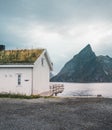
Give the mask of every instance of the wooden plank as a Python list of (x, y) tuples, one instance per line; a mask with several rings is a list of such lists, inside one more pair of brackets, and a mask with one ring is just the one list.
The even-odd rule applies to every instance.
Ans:
[(50, 85), (50, 90), (53, 94), (57, 95), (58, 93), (62, 93), (64, 90), (64, 85), (62, 84), (55, 84), (51, 86)]

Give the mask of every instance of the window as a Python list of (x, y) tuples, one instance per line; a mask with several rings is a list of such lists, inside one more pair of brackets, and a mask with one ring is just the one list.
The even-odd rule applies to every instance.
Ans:
[(21, 74), (18, 74), (18, 85), (21, 85)]
[(42, 67), (44, 63), (42, 62), (44, 62), (43, 59), (42, 57), (41, 61)]
[(44, 66), (44, 58), (42, 58), (41, 61), (42, 66)]

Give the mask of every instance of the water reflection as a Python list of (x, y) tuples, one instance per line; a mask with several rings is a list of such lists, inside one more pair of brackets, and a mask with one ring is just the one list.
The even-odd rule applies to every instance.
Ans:
[(72, 94), (70, 95), (77, 96), (92, 96), (92, 92), (89, 90), (77, 90), (76, 92), (72, 92), (68, 95)]
[[(64, 84), (64, 92), (60, 94), (57, 95), (59, 96), (93, 96), (102, 95), (104, 97), (111, 97), (112, 99), (112, 83), (58, 83), (60, 84)], [(57, 83), (50, 83), (53, 84), (59, 84)]]

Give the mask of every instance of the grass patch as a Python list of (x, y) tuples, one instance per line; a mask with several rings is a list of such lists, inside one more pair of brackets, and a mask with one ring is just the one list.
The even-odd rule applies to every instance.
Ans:
[(17, 94), (6, 94), (8, 93), (4, 94), (0, 93), (0, 98), (13, 98), (26, 99), (34, 99), (42, 97), (38, 95), (32, 95), (30, 96)]

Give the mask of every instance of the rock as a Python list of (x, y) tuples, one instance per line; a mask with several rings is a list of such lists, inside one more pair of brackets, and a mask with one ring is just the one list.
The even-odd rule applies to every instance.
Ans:
[(67, 62), (58, 74), (52, 78), (51, 79), (52, 82), (77, 82), (81, 83), (86, 82), (112, 82), (112, 58), (111, 58), (108, 56), (96, 56), (94, 52), (93, 52), (91, 47), (89, 43), (85, 48), (80, 51), (79, 54), (75, 55), (71, 60)]

